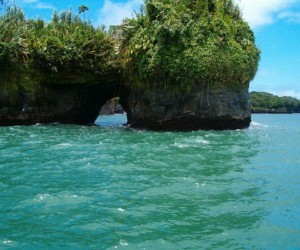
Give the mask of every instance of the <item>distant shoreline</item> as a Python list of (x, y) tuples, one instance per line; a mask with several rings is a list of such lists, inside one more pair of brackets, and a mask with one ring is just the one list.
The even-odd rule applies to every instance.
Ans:
[(273, 114), (287, 114), (300, 113), (300, 100), (299, 100), (295, 98), (286, 96), (282, 97), (277, 96), (270, 93), (264, 92), (251, 92), (250, 95), (251, 107), (251, 111), (252, 113)]
[(299, 114), (300, 112), (286, 112), (274, 110), (255, 110), (251, 109), (251, 113), (254, 114)]

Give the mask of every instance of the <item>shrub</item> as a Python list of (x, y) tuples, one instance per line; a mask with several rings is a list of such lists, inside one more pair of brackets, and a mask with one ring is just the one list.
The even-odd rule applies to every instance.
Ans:
[(126, 19), (121, 26), (123, 36), (122, 40), (121, 51), (126, 70), (127, 84), (136, 87), (167, 87), (191, 89), (197, 83), (212, 85), (228, 85), (248, 87), (249, 81), (253, 79), (257, 70), (260, 52), (256, 47), (254, 35), (247, 23), (242, 19), (239, 9), (229, 0), (146, 0), (145, 7), (138, 13), (134, 19)]

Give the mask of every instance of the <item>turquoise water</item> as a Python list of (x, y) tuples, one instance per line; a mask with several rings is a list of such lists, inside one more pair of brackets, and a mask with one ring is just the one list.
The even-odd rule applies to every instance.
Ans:
[[(241, 131), (201, 131), (186, 133), (135, 131), (121, 126), (105, 127), (91, 127), (52, 124), (47, 125), (0, 127), (0, 249), (185, 249), (300, 249), (300, 115), (254, 115), (250, 129)], [(114, 116), (114, 124), (120, 123), (125, 116)], [(99, 119), (98, 124), (107, 124)]]

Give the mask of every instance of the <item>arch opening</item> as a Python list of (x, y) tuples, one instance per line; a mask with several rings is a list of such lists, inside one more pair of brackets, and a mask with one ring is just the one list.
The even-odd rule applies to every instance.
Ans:
[(112, 98), (107, 100), (102, 106), (99, 112), (99, 114), (97, 118), (94, 123), (95, 125), (103, 127), (120, 126), (126, 125), (128, 120), (127, 119), (127, 114), (120, 101), (120, 96), (116, 96)]

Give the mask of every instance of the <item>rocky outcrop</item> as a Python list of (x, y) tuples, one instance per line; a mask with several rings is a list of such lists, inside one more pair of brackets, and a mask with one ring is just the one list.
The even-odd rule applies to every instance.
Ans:
[(0, 125), (47, 123), (57, 122), (62, 123), (85, 124), (93, 123), (105, 102), (118, 95), (132, 127), (157, 130), (237, 129), (249, 126), (251, 118), (248, 90), (248, 84), (256, 74), (261, 51), (256, 47), (254, 33), (243, 19), (239, 9), (230, 1), (209, 1), (209, 4), (198, 4), (198, 1), (166, 1), (154, 0), (145, 2), (144, 13), (136, 18), (126, 19), (121, 25), (113, 26), (108, 34), (101, 29), (95, 29), (92, 25), (69, 12), (64, 12), (60, 15), (56, 15), (52, 22), (48, 23), (41, 20), (27, 20), (22, 11), (17, 7), (7, 9), (0, 21), (7, 35), (0, 45)]
[(241, 129), (246, 128), (250, 125), (251, 119), (251, 113), (250, 109), (248, 88), (225, 87), (225, 86), (211, 88), (207, 85), (203, 85), (195, 88), (187, 94), (179, 93), (173, 94), (169, 91), (157, 89), (147, 91), (143, 93), (131, 93), (128, 100), (130, 113), (128, 113), (128, 122), (132, 127), (155, 130), (159, 130), (188, 131), (202, 129), (208, 130)]
[(102, 106), (100, 113), (100, 115), (106, 115), (121, 114), (125, 113), (124, 109), (123, 108), (119, 102), (118, 98), (113, 98), (109, 100)]
[(251, 119), (248, 88), (219, 86), (214, 88), (207, 85), (200, 85), (188, 92), (184, 91), (174, 91), (159, 88), (140, 91), (134, 89), (126, 90), (117, 74), (100, 78), (87, 78), (89, 82), (83, 82), (77, 77), (44, 80), (32, 85), (36, 87), (29, 87), (25, 84), (12, 84), (9, 89), (5, 84), (0, 85), (0, 125), (28, 125), (38, 123), (51, 123), (56, 122), (68, 124), (92, 124), (96, 119), (103, 105), (113, 97), (119, 96), (121, 104), (127, 114), (128, 122), (131, 127), (144, 129), (168, 131), (188, 131), (202, 129), (213, 129), (217, 130), (230, 129), (241, 129), (249, 126)]
[(92, 124), (96, 119), (99, 114), (101, 108), (107, 100), (115, 96), (122, 96), (123, 89), (117, 76), (113, 76), (110, 80), (101, 78), (96, 79), (92, 79), (87, 83), (76, 83), (76, 78), (64, 84), (64, 79), (55, 79), (60, 84), (55, 84), (47, 82), (39, 83), (38, 87), (26, 89), (22, 84), (8, 87), (0, 83), (0, 125), (28, 125), (38, 123), (51, 123), (56, 122), (68, 124)]

